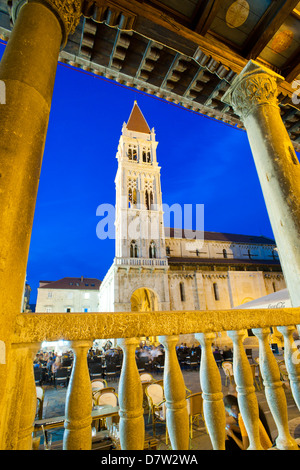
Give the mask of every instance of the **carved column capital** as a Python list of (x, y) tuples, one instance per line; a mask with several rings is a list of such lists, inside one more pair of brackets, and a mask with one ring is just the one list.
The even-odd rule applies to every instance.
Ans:
[(278, 107), (277, 94), (278, 93), (277, 84), (278, 79), (282, 79), (282, 77), (274, 72), (262, 66), (254, 61), (249, 61), (245, 68), (243, 70), (234, 80), (232, 84), (223, 97), (222, 101), (232, 106), (236, 114), (238, 114), (243, 121), (250, 114), (254, 112), (259, 106), (266, 105)]
[(62, 47), (64, 47), (68, 39), (69, 34), (73, 34), (80, 20), (82, 12), (82, 6), (83, 0), (13, 0), (8, 2), (10, 9), (12, 22), (14, 23), (22, 6), (27, 3), (40, 3), (44, 5), (50, 9), (55, 15), (60, 23), (62, 30), (63, 38), (62, 43)]

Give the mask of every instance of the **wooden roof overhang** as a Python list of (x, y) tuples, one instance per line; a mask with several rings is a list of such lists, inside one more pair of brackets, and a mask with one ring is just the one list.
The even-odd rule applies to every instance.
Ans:
[[(243, 124), (230, 106), (222, 102), (222, 97), (236, 75), (240, 73), (250, 58), (282, 75), (285, 80), (280, 83), (278, 99), (283, 120), (296, 150), (300, 152), (300, 85), (295, 80), (300, 80), (300, 3), (296, 0), (151, 0), (94, 0), (83, 2), (83, 16), (74, 33), (60, 54), (60, 61), (83, 69), (177, 104), (231, 125), (243, 128)], [(0, 0), (0, 38), (8, 40), (11, 29), (9, 11), (6, 0)]]

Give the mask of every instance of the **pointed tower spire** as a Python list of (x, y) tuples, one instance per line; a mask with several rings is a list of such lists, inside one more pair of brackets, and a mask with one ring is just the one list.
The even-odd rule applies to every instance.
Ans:
[(134, 103), (129, 119), (127, 123), (127, 130), (132, 131), (150, 134), (151, 132), (149, 127), (137, 103), (137, 101), (134, 101)]

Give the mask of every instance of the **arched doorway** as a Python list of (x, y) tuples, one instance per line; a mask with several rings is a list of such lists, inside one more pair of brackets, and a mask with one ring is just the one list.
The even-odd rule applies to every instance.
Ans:
[[(158, 300), (157, 296), (154, 291), (147, 288), (142, 287), (134, 291), (131, 297), (131, 312), (137, 312), (158, 311)], [(144, 337), (140, 340), (145, 343), (149, 342), (151, 344), (156, 344), (157, 340), (157, 337)]]
[(254, 300), (252, 297), (247, 297), (243, 299), (241, 303), (241, 305), (245, 303), (247, 303)]
[(134, 291), (131, 297), (131, 311), (142, 312), (150, 311), (154, 311), (158, 310), (158, 304), (157, 295), (151, 290), (147, 288), (142, 287)]

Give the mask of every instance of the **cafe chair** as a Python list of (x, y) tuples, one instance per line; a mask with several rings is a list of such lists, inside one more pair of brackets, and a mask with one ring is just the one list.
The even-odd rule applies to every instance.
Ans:
[(118, 396), (113, 387), (107, 387), (109, 388), (98, 391), (97, 401), (97, 405), (99, 406), (106, 405), (110, 405), (114, 407), (118, 406)]
[(96, 398), (96, 402), (97, 400), (99, 390), (100, 391), (107, 387), (107, 383), (105, 379), (95, 379), (91, 381), (92, 393), (93, 403), (95, 403), (95, 396)]
[(197, 421), (199, 427), (199, 419), (200, 417), (205, 425), (205, 423), (203, 411), (203, 401), (202, 394), (203, 393), (199, 392), (187, 396), (186, 400), (187, 402), (187, 408), (189, 416), (189, 433), (190, 441), (192, 440), (193, 436), (193, 424)]
[(149, 373), (141, 373), (140, 376), (143, 392), (143, 408), (145, 408), (146, 409), (148, 405), (148, 399), (147, 399), (145, 391), (147, 386), (151, 383), (153, 383), (155, 380), (151, 374)]
[(153, 363), (153, 366), (156, 372), (163, 372), (164, 370), (165, 356), (163, 355), (158, 355), (160, 356), (156, 357)]
[(224, 361), (222, 364), (222, 367), (225, 374), (225, 386), (227, 386), (228, 380), (230, 384), (233, 384), (234, 382), (233, 366), (232, 362), (228, 361)]
[(150, 363), (149, 358), (143, 356), (137, 359), (136, 358), (136, 362), (139, 373), (141, 373), (148, 369), (149, 371)]
[[(98, 399), (102, 394), (107, 393), (115, 393), (115, 388), (113, 387), (106, 387), (101, 389), (97, 389), (93, 391), (92, 392), (93, 404), (96, 405), (98, 405)], [(112, 405), (115, 406), (117, 405)]]
[[(118, 405), (118, 396), (113, 387), (109, 387), (98, 392), (99, 394), (97, 398), (97, 405), (100, 406), (105, 406), (109, 405), (113, 407), (117, 407)], [(114, 416), (106, 418), (105, 419), (105, 424), (107, 429), (109, 429), (110, 428), (112, 424), (118, 424), (119, 420), (119, 416)]]
[(64, 386), (68, 386), (69, 380), (69, 368), (67, 367), (61, 367), (55, 371), (53, 375), (54, 379), (54, 385), (56, 389), (57, 387), (57, 385), (60, 384)]
[(141, 373), (140, 375), (140, 379), (142, 383), (145, 382), (150, 382), (154, 381), (154, 380), (153, 376), (149, 373)]
[(279, 368), (280, 374), (280, 379), (285, 383), (289, 383), (289, 378), (285, 363), (284, 359), (277, 362)]
[(91, 380), (100, 379), (102, 378), (103, 374), (103, 367), (101, 363), (99, 362), (90, 362), (88, 365), (88, 366), (90, 377)]
[(107, 387), (107, 381), (104, 379), (93, 379), (95, 380), (91, 380), (92, 391), (97, 390), (102, 390), (102, 389)]
[(251, 369), (253, 378), (253, 382), (256, 390), (258, 391), (262, 391), (263, 389), (263, 383), (261, 374), (260, 370), (259, 365), (254, 363), (255, 364), (250, 364)]
[(43, 419), (43, 409), (44, 399), (45, 393), (43, 388), (39, 386), (36, 386), (37, 403), (36, 414), (36, 418), (40, 420)]
[(103, 370), (103, 375), (107, 381), (108, 380), (115, 378), (120, 375), (121, 367), (119, 364), (112, 362), (106, 362), (105, 366)]
[[(150, 424), (150, 418), (152, 418), (153, 437), (156, 437), (156, 423), (161, 422), (166, 422), (166, 401), (164, 395), (164, 391), (162, 386), (156, 383), (148, 385), (145, 391), (148, 402), (149, 410), (148, 421)], [(166, 433), (165, 437), (166, 441), (166, 444), (168, 444), (168, 439), (167, 424), (166, 426)]]
[(45, 373), (43, 368), (34, 368), (34, 374), (35, 384), (38, 385), (42, 385), (42, 384), (44, 380), (44, 375)]

